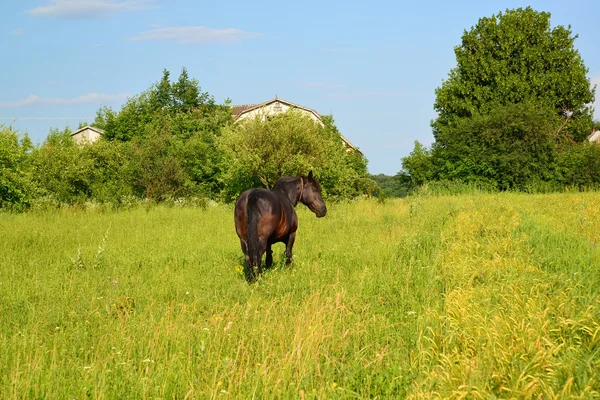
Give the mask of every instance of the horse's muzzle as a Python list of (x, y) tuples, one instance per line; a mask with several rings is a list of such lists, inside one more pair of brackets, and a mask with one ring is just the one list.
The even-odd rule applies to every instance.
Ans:
[(321, 218), (325, 216), (327, 211), (326, 207), (323, 207), (323, 208), (316, 211), (315, 213), (318, 218)]

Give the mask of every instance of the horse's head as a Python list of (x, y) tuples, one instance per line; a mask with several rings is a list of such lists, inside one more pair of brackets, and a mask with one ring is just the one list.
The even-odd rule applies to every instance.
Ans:
[(312, 174), (312, 169), (307, 177), (302, 177), (302, 183), (303, 185), (301, 194), (300, 201), (308, 207), (311, 211), (315, 213), (318, 218), (324, 217), (327, 211), (326, 206), (322, 198), (321, 193), (321, 188), (319, 184)]

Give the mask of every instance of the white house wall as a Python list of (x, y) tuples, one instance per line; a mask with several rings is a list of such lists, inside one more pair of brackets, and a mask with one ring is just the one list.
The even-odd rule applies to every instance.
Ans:
[(73, 139), (76, 143), (80, 144), (85, 143), (92, 143), (96, 141), (100, 138), (101, 135), (97, 132), (93, 130), (89, 129), (87, 129), (80, 132), (75, 135), (73, 135)]
[[(288, 105), (284, 103), (279, 103), (275, 102), (264, 106), (244, 113), (239, 116), (238, 121), (244, 119), (250, 118), (251, 120), (257, 116), (262, 116), (262, 117), (275, 115), (281, 112), (285, 112), (292, 108)], [(295, 108), (295, 110), (300, 112), (303, 114), (308, 116), (322, 125), (323, 125), (322, 121), (312, 112), (305, 110), (301, 108)], [(279, 105), (280, 111), (276, 111), (276, 105)]]

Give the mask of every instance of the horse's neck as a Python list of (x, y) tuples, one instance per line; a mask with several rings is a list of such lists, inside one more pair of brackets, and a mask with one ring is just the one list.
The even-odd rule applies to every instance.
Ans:
[(298, 184), (297, 180), (286, 182), (280, 185), (276, 185), (273, 190), (278, 190), (287, 197), (294, 208), (297, 204), (299, 199), (297, 197), (297, 188)]

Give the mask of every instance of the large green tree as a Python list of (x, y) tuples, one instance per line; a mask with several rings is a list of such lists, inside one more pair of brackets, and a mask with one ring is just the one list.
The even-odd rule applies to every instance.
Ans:
[(171, 82), (169, 71), (165, 69), (161, 80), (153, 84), (145, 91), (138, 95), (129, 98), (120, 111), (116, 111), (109, 107), (102, 107), (98, 112), (93, 125), (105, 131), (104, 138), (109, 140), (127, 141), (154, 133), (158, 130), (187, 139), (198, 132), (207, 131), (213, 134), (217, 134), (222, 126), (231, 123), (231, 112), (228, 104), (222, 105), (216, 104), (214, 97), (202, 91), (197, 80), (189, 77), (187, 71), (184, 67), (177, 82)]
[(521, 103), (532, 103), (551, 110), (563, 120), (555, 129), (556, 133), (568, 141), (582, 142), (591, 130), (594, 93), (586, 76), (588, 71), (574, 45), (577, 35), (573, 35), (569, 27), (559, 26), (552, 28), (550, 22), (550, 13), (536, 11), (529, 7), (511, 10), (480, 19), (476, 25), (463, 33), (461, 45), (455, 47), (457, 66), (451, 70), (448, 78), (436, 91), (435, 109), (439, 114), (433, 125), (436, 136), (448, 126), (456, 125), (461, 119), (488, 114), (500, 106)]
[[(216, 195), (221, 189), (218, 177), (220, 156), (216, 143), (222, 128), (229, 125), (233, 122), (228, 100), (222, 105), (217, 104), (212, 95), (202, 91), (197, 80), (190, 78), (184, 67), (177, 81), (171, 81), (170, 72), (165, 69), (161, 79), (152, 85), (144, 92), (129, 99), (118, 112), (104, 106), (99, 110), (94, 125), (105, 130), (104, 138), (109, 141), (132, 142), (133, 148), (143, 148), (145, 151), (135, 152), (146, 163), (151, 162), (151, 150), (160, 151), (159, 142), (170, 149), (152, 162), (155, 166), (168, 159), (171, 169), (163, 175), (172, 177), (162, 182), (157, 168), (153, 175), (146, 172), (138, 175), (139, 183), (146, 188), (146, 195), (161, 198), (190, 192), (190, 185), (208, 195)], [(182, 182), (186, 182), (186, 189), (180, 188)]]
[[(457, 66), (451, 70), (448, 78), (436, 91), (435, 109), (439, 115), (432, 123), (435, 140), (430, 151), (417, 143), (413, 152), (403, 159), (403, 174), (409, 176), (413, 185), (419, 185), (432, 180), (455, 180), (504, 189), (523, 189), (541, 182), (557, 182), (568, 185), (568, 168), (578, 165), (574, 157), (561, 158), (561, 153), (584, 142), (593, 127), (592, 106), (595, 92), (586, 76), (588, 72), (579, 53), (573, 45), (578, 35), (573, 35), (569, 27), (559, 26), (551, 28), (549, 13), (536, 11), (529, 7), (481, 18), (476, 25), (463, 33), (461, 45), (455, 47)], [(594, 157), (594, 151), (578, 151), (574, 153)], [(556, 166), (559, 159), (563, 160), (561, 169)]]

